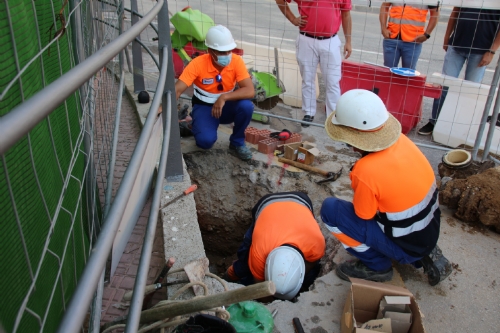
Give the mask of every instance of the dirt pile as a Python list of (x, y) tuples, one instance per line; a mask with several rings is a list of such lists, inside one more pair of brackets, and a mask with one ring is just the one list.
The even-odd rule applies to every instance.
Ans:
[(479, 222), (487, 226), (491, 226), (498, 232), (500, 232), (500, 167), (491, 168), (479, 174), (470, 176), (464, 179), (452, 179), (441, 185), (439, 195), (440, 203), (447, 206), (452, 209), (456, 209), (455, 216), (463, 221), (476, 223)]
[[(262, 196), (269, 193), (288, 191), (301, 191), (308, 194), (313, 203), (316, 220), (321, 221), (319, 214), (321, 205), (324, 199), (334, 194), (328, 185), (319, 185), (314, 182), (318, 176), (305, 172), (292, 172), (277, 166), (269, 166), (265, 163), (258, 161), (243, 162), (225, 151), (212, 149), (208, 151), (189, 153), (184, 155), (188, 171), (192, 180), (198, 185), (198, 190), (194, 193), (197, 209), (199, 223), (206, 253), (210, 260), (210, 268), (217, 273), (223, 272), (233, 261), (237, 250), (251, 222), (251, 209)], [(324, 257), (325, 262), (332, 258), (338, 249), (338, 242), (334, 240), (321, 222), (319, 223), (327, 241), (327, 252)], [(322, 273), (327, 273), (327, 269), (332, 270), (326, 266)]]

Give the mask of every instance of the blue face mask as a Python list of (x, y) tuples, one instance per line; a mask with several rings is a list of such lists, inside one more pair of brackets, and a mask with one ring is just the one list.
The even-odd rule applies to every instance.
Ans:
[(218, 55), (217, 58), (217, 64), (218, 64), (223, 67), (227, 66), (231, 61), (232, 55), (231, 53), (227, 55)]

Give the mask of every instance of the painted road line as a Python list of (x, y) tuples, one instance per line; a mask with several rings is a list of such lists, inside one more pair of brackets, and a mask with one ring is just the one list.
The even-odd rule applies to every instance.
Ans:
[(274, 37), (263, 35), (248, 34), (246, 35), (257, 37), (259, 37), (273, 39), (285, 41), (288, 41), (295, 42), (295, 39), (290, 39), (284, 38)]

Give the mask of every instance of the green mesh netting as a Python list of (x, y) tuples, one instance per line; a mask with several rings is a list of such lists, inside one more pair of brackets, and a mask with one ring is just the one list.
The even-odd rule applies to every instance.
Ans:
[[(18, 314), (24, 303), (29, 310), (37, 314), (40, 319), (26, 311), (21, 312), (20, 323), (17, 332), (55, 332), (84, 266), (89, 249), (87, 218), (87, 207), (83, 180), (85, 164), (80, 136), (80, 120), (82, 113), (79, 103), (79, 97), (76, 92), (6, 153), (0, 164), (0, 272), (0, 289), (1, 301), (0, 322), (7, 333), (13, 331)], [(36, 0), (11, 0), (0, 2), (0, 93), (18, 72), (16, 65), (16, 49), (18, 66), (22, 68), (46, 45), (61, 26), (61, 22), (50, 32), (55, 16), (62, 7), (64, 1)], [(72, 66), (71, 32), (68, 28), (64, 36), (33, 62), (0, 102), (0, 116), (4, 115), (68, 71)], [(69, 11), (67, 5), (63, 14), (67, 20)], [(67, 189), (63, 192), (64, 182), (69, 178)], [(33, 280), (35, 283), (30, 293)]]

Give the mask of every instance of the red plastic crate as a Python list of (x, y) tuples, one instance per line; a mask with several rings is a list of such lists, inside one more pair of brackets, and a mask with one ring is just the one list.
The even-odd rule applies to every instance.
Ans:
[(380, 97), (389, 111), (395, 118), (399, 120), (402, 126), (402, 132), (406, 134), (418, 124), (421, 119), (422, 113), (422, 104), (424, 95), (432, 98), (441, 88), (425, 86), (426, 76), (422, 75), (415, 77), (408, 77), (392, 74), (388, 68), (384, 68), (367, 64), (363, 64), (344, 60), (342, 63), (342, 78), (340, 82), (341, 92), (344, 93), (353, 89), (364, 89), (372, 91)]

